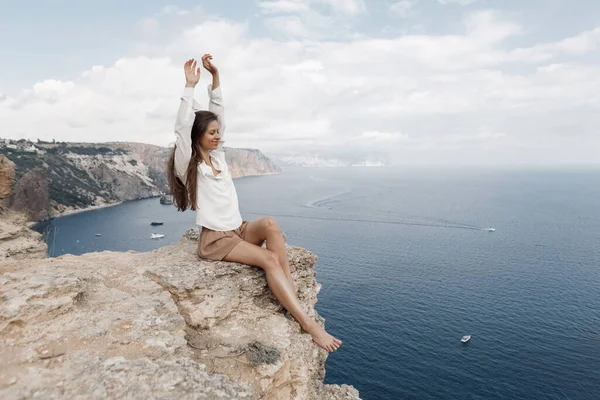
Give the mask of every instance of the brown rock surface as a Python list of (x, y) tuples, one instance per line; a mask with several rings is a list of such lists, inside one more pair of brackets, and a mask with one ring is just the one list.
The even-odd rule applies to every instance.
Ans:
[(11, 194), (14, 181), (15, 177), (15, 164), (6, 157), (4, 155), (0, 155), (0, 211), (3, 204), (4, 200), (8, 198)]
[(226, 160), (233, 178), (257, 175), (276, 174), (282, 172), (281, 168), (276, 165), (273, 161), (264, 155), (261, 151), (254, 149), (245, 149), (229, 148), (225, 147), (226, 156)]
[(16, 184), (14, 190), (14, 194), (10, 200), (9, 207), (17, 212), (21, 212), (28, 216), (30, 220), (38, 220), (48, 218), (51, 214), (52, 210), (50, 206), (50, 199), (47, 176), (43, 169), (37, 168), (27, 171)]
[(47, 248), (45, 243), (41, 242), (41, 235), (27, 228), (26, 224), (28, 218), (24, 215), (5, 208), (4, 206), (7, 200), (11, 195), (15, 177), (15, 165), (8, 159), (4, 156), (0, 154), (0, 261), (7, 259), (20, 259), (28, 257), (38, 258), (42, 258), (46, 257)]
[[(69, 398), (212, 399), (358, 399), (358, 392), (351, 386), (323, 385), (326, 352), (318, 348), (274, 297), (268, 288), (262, 269), (233, 263), (200, 261), (195, 258), (196, 243), (192, 232), (178, 243), (147, 253), (103, 252), (41, 260), (9, 261), (0, 264), (0, 398), (11, 399), (37, 397), (47, 399)], [(288, 247), (292, 273), (299, 289), (299, 299), (309, 314), (322, 323), (314, 308), (320, 286), (315, 279), (315, 255), (301, 248)]]
[[(42, 235), (27, 228), (27, 222), (28, 218), (23, 214), (8, 210), (0, 214), (0, 262), (4, 260), (21, 260), (27, 258), (43, 258), (47, 257), (47, 245), (42, 240)], [(2, 300), (0, 295), (0, 302)]]

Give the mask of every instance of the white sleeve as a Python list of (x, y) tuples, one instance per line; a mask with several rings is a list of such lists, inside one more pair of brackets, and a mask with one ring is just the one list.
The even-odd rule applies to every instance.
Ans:
[(177, 174), (185, 184), (185, 176), (192, 152), (191, 147), (191, 131), (195, 117), (195, 113), (194, 88), (190, 87), (186, 87), (181, 96), (181, 100), (175, 124), (176, 145), (175, 152), (175, 169)]
[(222, 149), (224, 142), (225, 122), (223, 101), (221, 89), (221, 86), (220, 86), (213, 90), (211, 83), (207, 87), (209, 98), (209, 104), (208, 109), (212, 112), (217, 115), (218, 119), (220, 138), (218, 150)]

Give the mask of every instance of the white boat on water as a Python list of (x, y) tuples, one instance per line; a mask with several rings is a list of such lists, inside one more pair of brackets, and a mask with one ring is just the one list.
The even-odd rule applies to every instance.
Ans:
[(461, 342), (465, 343), (469, 341), (471, 339), (471, 335), (466, 335), (461, 338)]
[(489, 227), (485, 229), (489, 232), (495, 232), (495, 228), (491, 227)]
[(150, 238), (152, 239), (156, 239), (163, 238), (165, 235), (164, 234), (152, 233)]
[(100, 233), (96, 233), (96, 234), (94, 235), (98, 237), (102, 235)]

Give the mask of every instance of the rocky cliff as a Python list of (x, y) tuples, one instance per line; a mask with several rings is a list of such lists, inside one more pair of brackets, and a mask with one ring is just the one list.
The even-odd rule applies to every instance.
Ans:
[[(259, 149), (233, 148), (225, 147), (226, 158), (232, 177), (236, 178), (248, 176), (274, 174), (281, 173), (281, 168), (273, 161), (267, 157)], [(152, 145), (136, 143), (108, 143), (112, 146), (123, 149), (139, 156), (140, 160), (153, 172), (159, 171), (164, 172), (164, 168), (168, 159), (170, 149)], [(163, 184), (160, 186), (166, 192), (168, 192), (166, 178), (163, 182), (160, 178), (159, 181)], [(164, 179), (165, 175), (160, 175)]]
[[(69, 211), (116, 203), (123, 201), (157, 196), (168, 191), (165, 169), (170, 149), (162, 147), (135, 143), (104, 143), (100, 144), (80, 143), (56, 143), (19, 141), (15, 144), (4, 145), (0, 146), (0, 155), (4, 155), (16, 165), (15, 175), (16, 183), (7, 203), (9, 208), (23, 212), (33, 221), (59, 215)], [(251, 149), (237, 149), (225, 148), (233, 178), (245, 176), (280, 173), (281, 169), (259, 151)]]
[[(358, 399), (358, 392), (352, 386), (323, 385), (324, 366), (327, 353), (316, 346), (270, 292), (262, 269), (234, 263), (199, 261), (195, 256), (198, 231), (191, 231), (178, 243), (147, 253), (125, 253), (105, 252), (38, 260), (3, 261), (0, 266), (0, 399), (36, 398), (51, 399), (75, 398), (146, 399)], [(324, 322), (314, 309), (320, 285), (315, 280), (315, 255), (304, 249), (288, 246), (292, 274), (298, 287), (300, 303), (317, 322)]]
[(260, 150), (254, 149), (242, 149), (226, 148), (226, 159), (233, 178), (254, 175), (263, 175), (277, 173), (281, 173), (281, 168), (277, 166), (274, 162), (263, 154)]
[(0, 211), (2, 211), (5, 205), (4, 201), (11, 195), (13, 186), (15, 179), (15, 164), (6, 157), (0, 154)]
[(15, 164), (1, 154), (0, 156), (0, 261), (8, 259), (39, 258), (44, 258), (47, 254), (47, 246), (41, 239), (41, 235), (27, 228), (26, 223), (27, 219), (26, 215), (11, 210), (6, 207), (7, 200), (11, 195), (15, 179)]

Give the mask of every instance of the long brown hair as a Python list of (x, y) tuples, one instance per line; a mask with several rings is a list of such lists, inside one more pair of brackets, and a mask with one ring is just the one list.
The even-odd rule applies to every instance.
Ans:
[(218, 121), (217, 115), (209, 111), (197, 111), (191, 131), (192, 151), (190, 159), (185, 176), (186, 182), (182, 182), (177, 175), (175, 168), (175, 155), (176, 145), (171, 152), (167, 167), (167, 174), (170, 190), (174, 203), (179, 211), (184, 211), (190, 208), (196, 211), (197, 199), (197, 181), (198, 165), (202, 162), (200, 141), (207, 130), (209, 124), (213, 121)]

